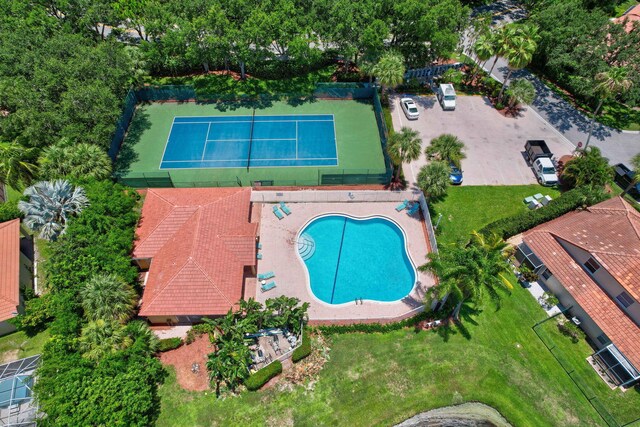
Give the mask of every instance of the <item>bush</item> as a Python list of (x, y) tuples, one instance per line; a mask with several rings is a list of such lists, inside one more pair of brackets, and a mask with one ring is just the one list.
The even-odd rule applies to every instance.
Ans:
[(311, 340), (309, 334), (306, 329), (303, 334), (302, 344), (294, 350), (292, 356), (292, 360), (294, 363), (304, 359), (311, 353)]
[(176, 338), (172, 338), (162, 339), (159, 342), (158, 352), (162, 352), (169, 351), (177, 348), (181, 346), (183, 343), (182, 339), (178, 337), (174, 337)]
[(17, 207), (17, 202), (7, 202), (0, 204), (0, 222), (9, 221), (21, 217), (22, 213)]
[(317, 326), (316, 329), (328, 335), (334, 334), (353, 333), (385, 333), (394, 331), (409, 327), (411, 327), (424, 320), (434, 317), (434, 313), (429, 310), (425, 310), (417, 315), (401, 321), (387, 324), (374, 323), (364, 324), (340, 325), (335, 325)]
[(282, 372), (282, 365), (280, 361), (276, 360), (270, 364), (251, 375), (245, 382), (247, 389), (251, 391), (255, 391), (259, 389), (267, 382), (274, 377)]
[(560, 332), (564, 335), (570, 337), (573, 343), (578, 343), (584, 336), (584, 332), (575, 324), (571, 321), (568, 320), (564, 322), (558, 322), (557, 326)]
[(581, 187), (565, 192), (559, 197), (553, 200), (546, 206), (536, 210), (523, 212), (513, 216), (495, 221), (482, 228), (479, 232), (485, 235), (495, 234), (505, 239), (513, 236), (579, 208), (593, 205), (607, 199), (608, 195), (600, 191), (595, 191), (586, 187)]

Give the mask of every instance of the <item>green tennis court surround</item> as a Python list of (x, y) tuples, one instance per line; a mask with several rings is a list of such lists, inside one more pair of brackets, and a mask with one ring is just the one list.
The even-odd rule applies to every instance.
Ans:
[[(374, 99), (320, 99), (312, 97), (286, 100), (270, 100), (218, 102), (197, 102), (193, 100), (143, 103), (138, 104), (121, 146), (116, 138), (122, 135), (133, 107), (130, 99), (118, 128), (111, 151), (117, 153), (116, 172), (120, 182), (136, 187), (189, 187), (255, 185), (304, 186), (352, 184), (387, 184), (391, 175), (390, 166), (383, 153), (384, 135), (376, 118), (379, 105), (374, 108)], [(336, 97), (343, 95), (339, 88), (324, 88), (320, 96)], [(146, 88), (141, 99), (165, 96), (165, 92), (151, 92)], [(374, 91), (365, 87), (370, 97)]]

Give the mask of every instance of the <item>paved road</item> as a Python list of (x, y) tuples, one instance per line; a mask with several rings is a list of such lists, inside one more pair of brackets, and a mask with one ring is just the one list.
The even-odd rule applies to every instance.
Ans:
[[(575, 146), (580, 142), (586, 142), (589, 127), (590, 119), (556, 94), (534, 75), (525, 69), (514, 72), (511, 78), (526, 78), (534, 84), (537, 94), (536, 98), (532, 106), (534, 111), (544, 120), (549, 123)], [(612, 164), (623, 162), (629, 164), (632, 157), (640, 152), (640, 132), (623, 132), (603, 125), (596, 122), (590, 144), (600, 148), (604, 156), (609, 158)], [(502, 25), (526, 17), (526, 12), (518, 7), (514, 1), (506, 0), (501, 0), (490, 5), (476, 9), (473, 13), (490, 12), (494, 14), (493, 25)], [(508, 71), (507, 62), (500, 57), (492, 73), (493, 77), (502, 82)], [(485, 71), (489, 71), (494, 60), (492, 57), (484, 66)]]

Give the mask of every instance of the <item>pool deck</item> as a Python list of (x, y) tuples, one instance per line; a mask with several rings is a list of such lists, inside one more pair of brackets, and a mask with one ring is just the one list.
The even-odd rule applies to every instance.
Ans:
[(287, 202), (292, 214), (279, 221), (272, 212), (271, 204), (254, 203), (254, 207), (261, 207), (260, 236), (262, 259), (258, 261), (258, 273), (274, 271), (277, 287), (267, 292), (261, 292), (256, 279), (247, 279), (245, 297), (255, 296), (256, 300), (263, 303), (268, 299), (283, 295), (294, 297), (311, 304), (308, 312), (311, 323), (330, 323), (383, 322), (398, 320), (414, 315), (421, 305), (426, 290), (436, 284), (430, 274), (417, 271), (417, 284), (408, 296), (396, 302), (380, 302), (364, 300), (363, 305), (353, 302), (337, 305), (327, 304), (317, 299), (310, 290), (306, 267), (298, 255), (295, 240), (296, 235), (305, 224), (314, 217), (329, 213), (341, 213), (357, 217), (382, 216), (390, 218), (402, 227), (407, 238), (408, 251), (413, 263), (416, 267), (424, 263), (428, 251), (427, 238), (422, 218), (408, 216), (406, 211), (397, 212), (395, 208), (399, 202), (325, 203), (297, 203)]

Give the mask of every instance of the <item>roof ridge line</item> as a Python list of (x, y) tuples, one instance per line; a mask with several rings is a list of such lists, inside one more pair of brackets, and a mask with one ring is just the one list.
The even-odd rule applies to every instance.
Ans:
[[(158, 222), (155, 227), (153, 227), (147, 237), (139, 241), (140, 245), (150, 238), (159, 227), (169, 216), (175, 210), (175, 206), (155, 191), (154, 192), (155, 188), (147, 190), (151, 192), (162, 201), (171, 207), (172, 207), (166, 215), (160, 220)], [(142, 219), (142, 216), (139, 217)]]
[(210, 277), (204, 269), (202, 268), (197, 260), (194, 260), (194, 263), (197, 267), (203, 274), (211, 284), (224, 299), (232, 306), (236, 303), (234, 302), (233, 302), (229, 299), (225, 293), (220, 290), (220, 289)]
[[(147, 307), (151, 305), (152, 305), (155, 300), (160, 294), (175, 278), (185, 267), (189, 262), (189, 258), (187, 258), (187, 259), (183, 265), (178, 269), (177, 269), (176, 273), (172, 276), (166, 281), (164, 286), (159, 289), (156, 293), (151, 299), (147, 305)], [(144, 290), (143, 293), (144, 295)]]

